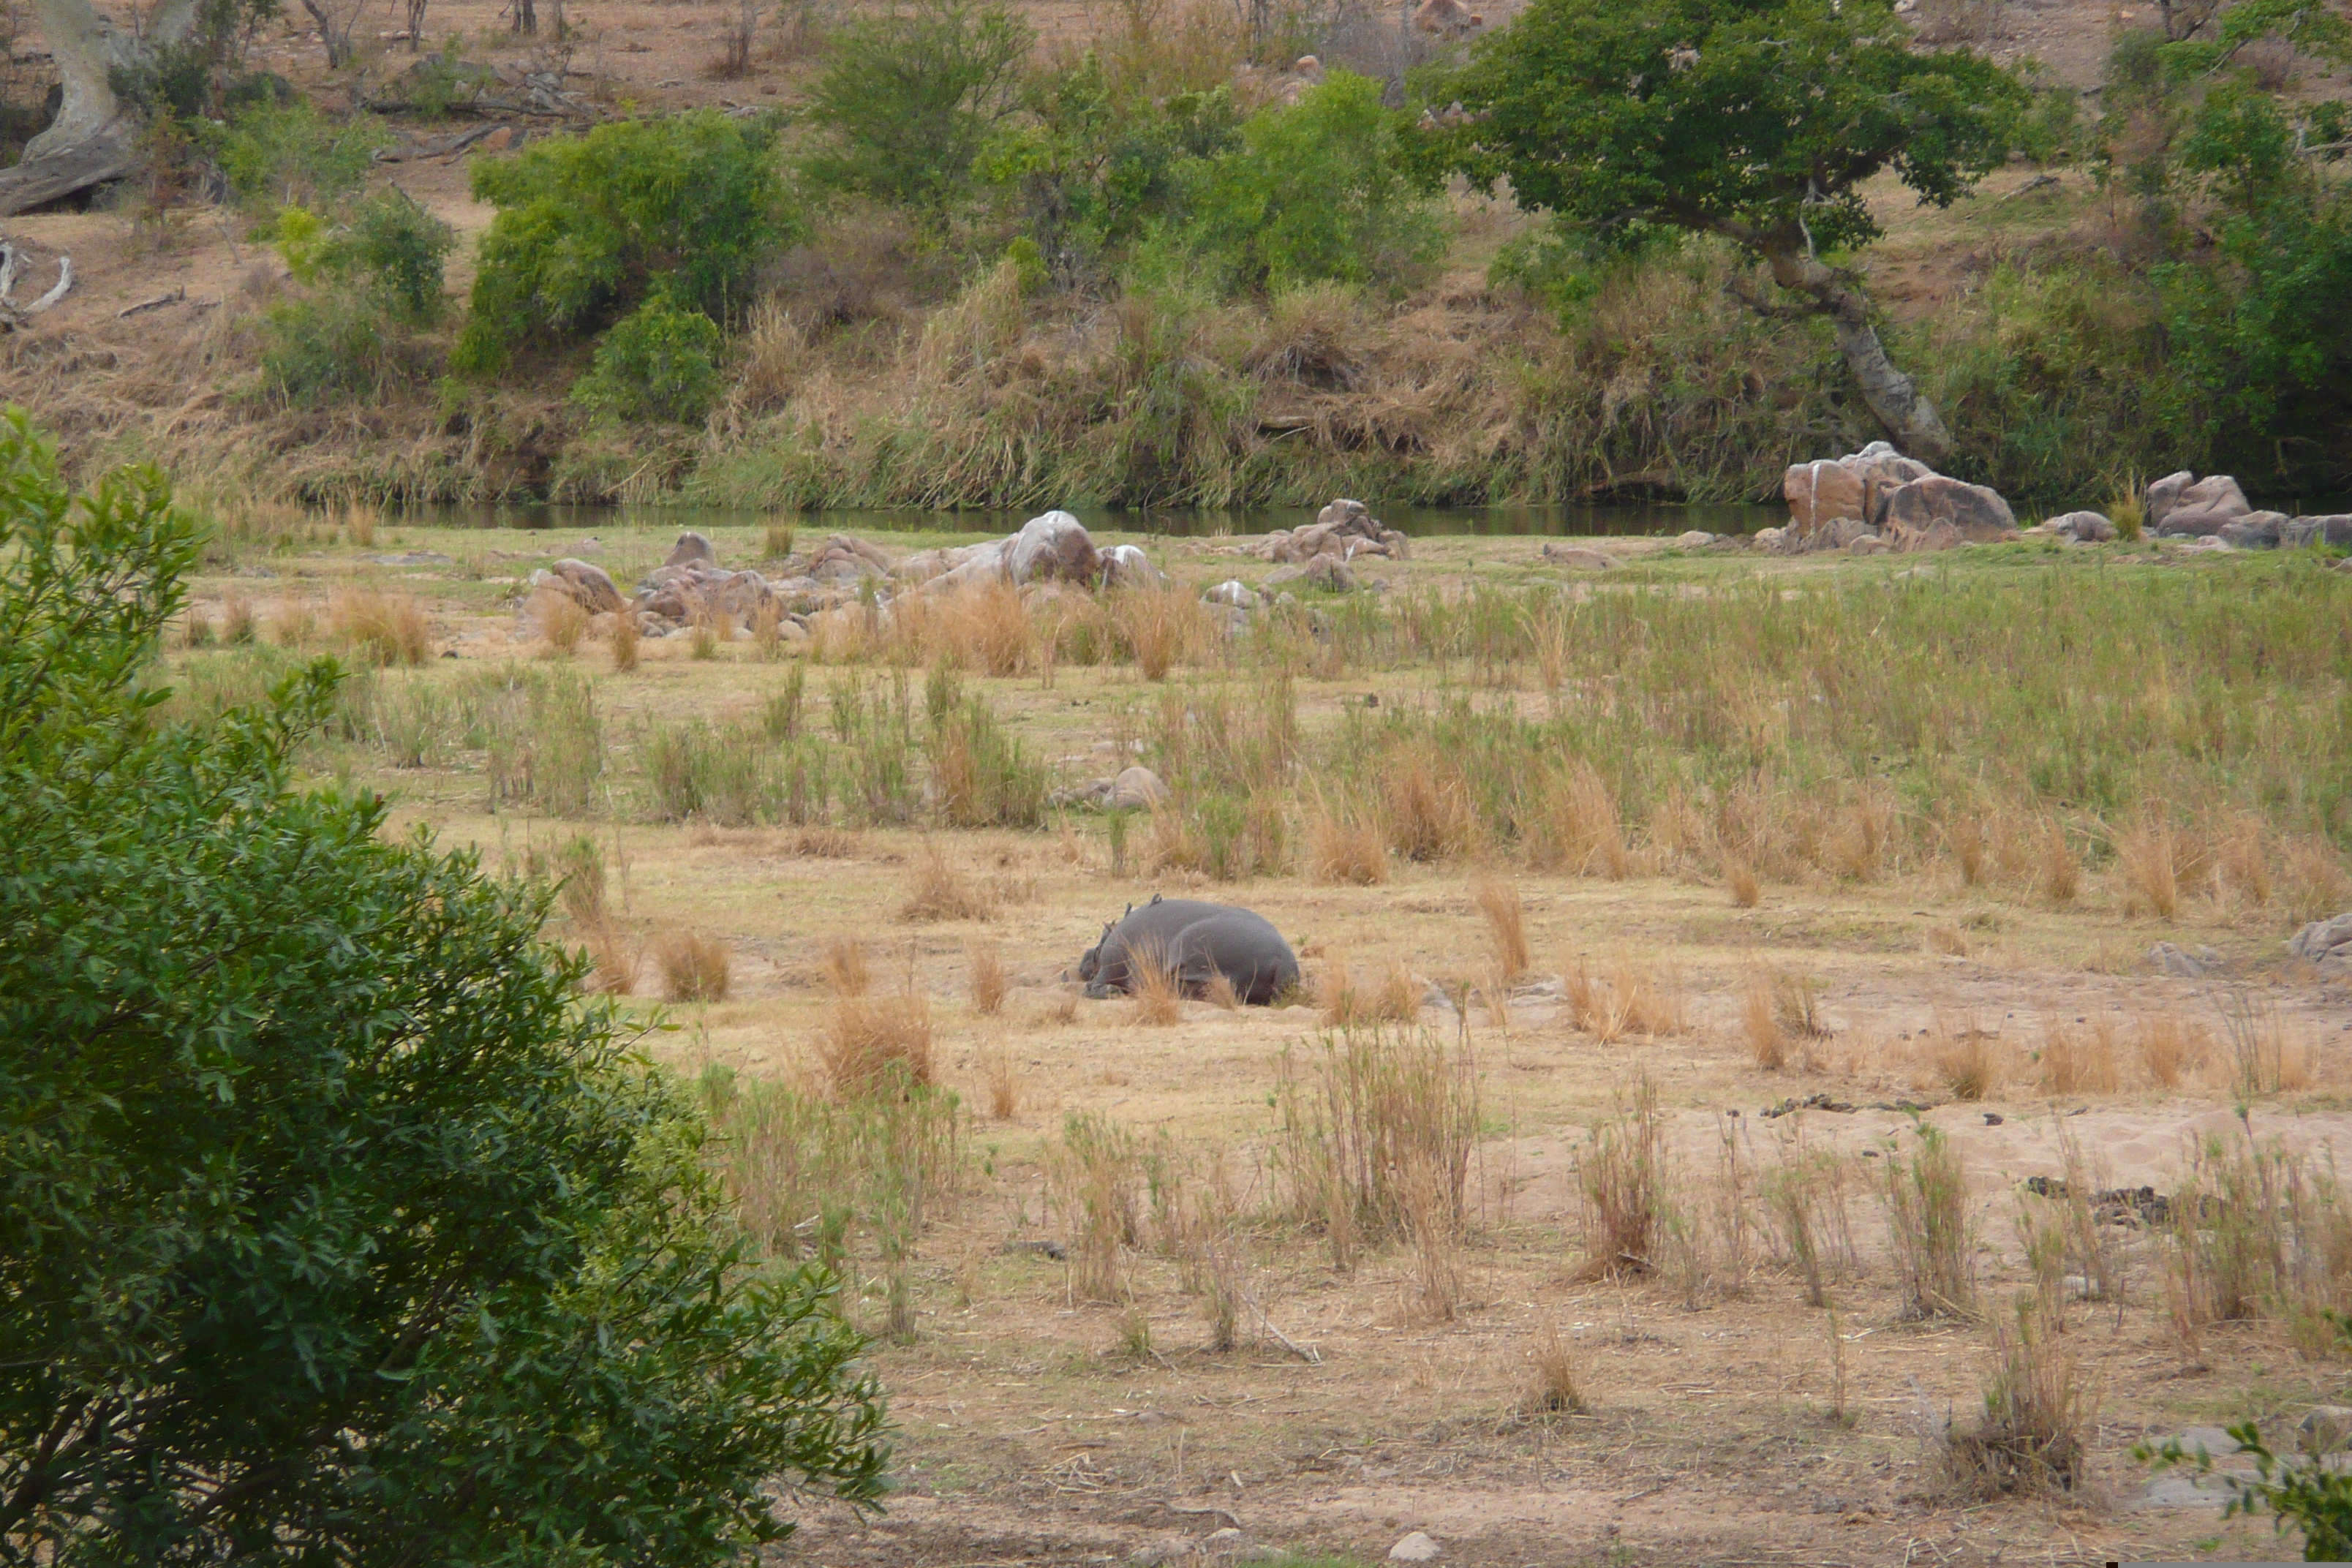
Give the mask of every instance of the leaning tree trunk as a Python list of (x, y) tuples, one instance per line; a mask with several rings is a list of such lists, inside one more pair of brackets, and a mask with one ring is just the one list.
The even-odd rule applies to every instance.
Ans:
[(35, 9), (62, 79), (63, 100), (54, 122), (28, 142), (17, 165), (0, 172), (0, 216), (9, 216), (130, 173), (135, 164), (138, 127), (135, 117), (120, 104), (109, 82), (112, 70), (142, 63), (154, 48), (182, 41), (194, 21), (196, 0), (162, 0), (143, 37), (119, 28), (94, 10), (89, 0), (35, 0)]
[(1867, 405), (1905, 454), (1933, 464), (1948, 454), (1951, 437), (1930, 400), (1919, 391), (1915, 381), (1893, 364), (1869, 319), (1867, 299), (1847, 285), (1835, 270), (1805, 252), (1776, 250), (1766, 257), (1776, 283), (1784, 289), (1811, 296), (1831, 319), (1839, 346)]

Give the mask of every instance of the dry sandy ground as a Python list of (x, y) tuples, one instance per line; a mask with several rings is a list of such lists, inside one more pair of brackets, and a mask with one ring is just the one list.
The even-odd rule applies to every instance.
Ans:
[[(1901, 1101), (1925, 1102), (1967, 1161), (1987, 1318), (2023, 1289), (2016, 1183), (2063, 1172), (2063, 1134), (2110, 1184), (2172, 1188), (2192, 1137), (2242, 1137), (2218, 1058), (2178, 1089), (2051, 1097), (2029, 1060), (2050, 1027), (2173, 1017), (2219, 1035), (2231, 1006), (2267, 1017), (2305, 1080), (2250, 1106), (2252, 1132), (2321, 1159), (2352, 1144), (2352, 986), (2286, 963), (2275, 921), (2190, 901), (2175, 922), (2125, 919), (2117, 891), (2095, 881), (2063, 911), (1962, 889), (1940, 873), (1862, 885), (1774, 885), (1748, 910), (1704, 879), (1518, 876), (1536, 963), (1502, 1017), (1431, 1005), (1423, 1023), (1476, 1055), (1484, 1119), (1458, 1316), (1428, 1322), (1409, 1251), (1377, 1253), (1343, 1276), (1312, 1239), (1269, 1226), (1253, 1243), (1243, 1349), (1219, 1355), (1173, 1262), (1133, 1258), (1130, 1303), (1081, 1300), (1067, 1267), (1022, 1244), (1070, 1239), (1042, 1167), (1069, 1111), (1097, 1111), (1199, 1158), (1220, 1150), (1246, 1203), (1265, 1194), (1276, 1063), (1316, 1035), (1312, 1010), (1186, 1007), (1173, 1026), (1144, 1026), (1127, 1002), (1072, 1001), (1064, 976), (1105, 919), (1158, 889), (1244, 901), (1268, 913), (1317, 970), (1342, 957), (1368, 972), (1401, 963), (1440, 985), (1477, 975), (1489, 949), (1466, 866), (1406, 867), (1381, 888), (1327, 888), (1289, 877), (1226, 886), (1113, 874), (1099, 826), (1081, 817), (1068, 834), (858, 832), (819, 842), (791, 830), (599, 826), (625, 926), (641, 940), (688, 928), (730, 944), (735, 988), (726, 1002), (680, 1008), (654, 1048), (686, 1070), (722, 1062), (757, 1078), (806, 1079), (825, 1001), (819, 957), (832, 936), (865, 938), (887, 984), (904, 975), (931, 1000), (944, 1078), (983, 1108), (983, 1063), (1003, 1052), (1022, 1079), (1015, 1115), (975, 1123), (973, 1184), (925, 1237), (916, 1279), (917, 1338), (873, 1352), (898, 1421), (898, 1496), (878, 1521), (795, 1501), (807, 1528), (785, 1558), (828, 1564), (1077, 1563), (1290, 1551), (1378, 1559), (1409, 1530), (1438, 1538), (1449, 1563), (1937, 1564), (2265, 1556), (2267, 1525), (2221, 1522), (2213, 1491), (2151, 1480), (2130, 1445), (2257, 1413), (2286, 1424), (2344, 1390), (2342, 1361), (2305, 1359), (2273, 1321), (2210, 1329), (2193, 1350), (2169, 1324), (2159, 1240), (2121, 1228), (2126, 1296), (2071, 1306), (2066, 1340), (2098, 1394), (2091, 1485), (2066, 1499), (1969, 1501), (1942, 1486), (1931, 1434), (1979, 1409), (1989, 1362), (1986, 1321), (1905, 1322), (1885, 1263), (1875, 1163), (1916, 1138)], [(1862, 1268), (1833, 1288), (1852, 1426), (1832, 1419), (1832, 1324), (1759, 1239), (1741, 1292), (1692, 1305), (1670, 1282), (1580, 1283), (1575, 1161), (1593, 1123), (1639, 1075), (1660, 1086), (1677, 1191), (1694, 1206), (1720, 1194), (1727, 1138), (1749, 1185), (1801, 1147), (1843, 1155)], [(603, 537), (404, 529), (380, 533), (371, 554), (435, 551), (452, 562), (373, 565), (344, 550), (263, 558), (202, 585), (206, 605), (248, 595), (264, 618), (356, 575), (415, 591), (433, 606), (433, 679), (479, 661), (533, 657), (500, 601), (534, 557), (593, 549), (623, 582), (660, 556), (666, 531), (609, 529)], [(601, 648), (583, 649), (612, 734), (642, 715), (748, 714), (783, 675), (738, 645), (712, 662), (688, 659), (681, 639), (650, 643), (637, 674), (605, 678)], [(1031, 746), (1085, 777), (1151, 690), (1128, 670), (981, 682)], [(478, 773), (377, 774), (413, 821), (509, 862), (579, 826), (486, 813)], [(1640, 967), (1683, 1004), (1685, 1030), (1605, 1045), (1570, 1026), (1557, 978), (1578, 965)], [(1738, 997), (1761, 968), (1814, 979), (1829, 1031), (1791, 1070), (1760, 1071), (1741, 1041)], [(908, 924), (898, 914), (919, 859), (935, 846), (1002, 903), (992, 921)], [(1927, 1056), (1931, 1033), (1984, 1030), (2009, 1070), (1980, 1103), (1952, 1103)], [(1529, 1349), (1547, 1327), (1571, 1341), (1591, 1406), (1583, 1415), (1528, 1414)], [(1534, 541), (1424, 541), (1408, 573), (1437, 581), (1523, 565)], [(1405, 692), (1427, 672), (1387, 671), (1300, 684), (1301, 720), (1312, 728), (1370, 692)], [(2145, 955), (2158, 939), (2220, 949), (2223, 967), (2196, 982), (2158, 974)], [(972, 952), (997, 950), (1013, 984), (1001, 1015), (982, 1017), (968, 1001)], [(1149, 542), (1181, 575), (1213, 581), (1224, 541)], [(1857, 1109), (1762, 1117), (1782, 1100), (1818, 1092)], [(837, 672), (813, 670), (812, 702)]]

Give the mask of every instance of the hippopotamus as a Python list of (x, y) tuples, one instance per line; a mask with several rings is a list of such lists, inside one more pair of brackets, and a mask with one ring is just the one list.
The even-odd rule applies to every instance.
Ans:
[(1275, 927), (1262, 916), (1244, 909), (1189, 900), (1170, 900), (1157, 896), (1140, 910), (1131, 906), (1120, 921), (1107, 923), (1097, 944), (1084, 954), (1077, 972), (1088, 996), (1098, 998), (1134, 989), (1136, 960), (1150, 955), (1173, 969), (1183, 994), (1198, 997), (1206, 994), (1214, 976), (1223, 973), (1242, 1003), (1264, 1005), (1298, 982), (1297, 958)]

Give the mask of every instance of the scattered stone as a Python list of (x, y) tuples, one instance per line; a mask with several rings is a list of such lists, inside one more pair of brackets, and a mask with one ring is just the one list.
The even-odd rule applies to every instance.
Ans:
[(887, 576), (893, 564), (892, 558), (876, 545), (847, 534), (835, 532), (820, 542), (811, 555), (803, 574), (821, 584), (853, 584), (862, 576)]
[(1789, 534), (1788, 529), (1778, 527), (1768, 527), (1758, 531), (1750, 537), (1754, 547), (1760, 550), (1777, 552), (1783, 548)]
[(1393, 1544), (1387, 1555), (1389, 1561), (1416, 1563), (1432, 1562), (1440, 1558), (1442, 1549), (1438, 1542), (1424, 1532), (1416, 1531), (1406, 1535)]
[(1007, 1254), (1034, 1254), (1057, 1261), (1066, 1260), (1066, 1249), (1061, 1243), (1049, 1239), (1024, 1241), (1008, 1241), (1001, 1245), (999, 1251)]
[(2193, 1457), (2201, 1450), (2217, 1458), (2236, 1454), (2242, 1451), (2238, 1442), (2222, 1427), (2199, 1425), (2184, 1429), (2176, 1439), (2186, 1453)]
[(1989, 1126), (1997, 1126), (2003, 1125), (2005, 1120), (2001, 1113), (1988, 1111), (1982, 1113), (1985, 1124)]
[(1885, 540), (1875, 534), (1864, 533), (1849, 541), (1846, 546), (1848, 552), (1856, 556), (1868, 556), (1885, 552), (1889, 547)]
[(1409, 540), (1402, 532), (1385, 528), (1360, 501), (1341, 498), (1322, 508), (1315, 523), (1292, 531), (1277, 531), (1268, 534), (1255, 551), (1261, 558), (1282, 563), (1303, 564), (1323, 554), (1336, 555), (1343, 562), (1366, 554), (1398, 560), (1409, 559)]
[(2158, 942), (2149, 950), (2149, 959), (2166, 973), (2186, 978), (2198, 978), (2221, 965), (2223, 957), (2211, 946), (2201, 946), (2192, 951), (2185, 950), (2172, 942)]
[(1247, 585), (1237, 580), (1229, 580), (1207, 589), (1202, 595), (1203, 602), (1245, 611), (1256, 609), (1261, 604), (1261, 596)]
[(2310, 922), (2300, 929), (2288, 943), (2290, 953), (2316, 963), (2340, 963), (2352, 966), (2352, 910), (2328, 920)]
[(689, 531), (681, 533), (664, 563), (664, 566), (680, 566), (695, 562), (715, 564), (717, 560), (715, 547), (710, 540), (698, 531)]
[(1614, 568), (1615, 562), (1603, 552), (1586, 547), (1547, 542), (1541, 548), (1539, 557), (1543, 561), (1574, 570), (1607, 571)]
[(1690, 530), (1677, 536), (1673, 542), (1675, 547), (1688, 551), (1701, 550), (1710, 548), (1718, 542), (1719, 536), (1703, 530)]
[(446, 554), (431, 552), (408, 552), (397, 553), (372, 554), (362, 558), (374, 563), (397, 566), (453, 564), (453, 558)]
[(1129, 1553), (1128, 1561), (1138, 1568), (1164, 1568), (1181, 1563), (1194, 1555), (1193, 1543), (1188, 1540), (1150, 1542), (1137, 1547)]
[(1304, 570), (1307, 582), (1312, 586), (1331, 593), (1346, 593), (1355, 591), (1360, 584), (1347, 562), (1335, 554), (1321, 554), (1310, 561)]
[(1213, 1531), (1202, 1540), (1203, 1550), (1213, 1552), (1230, 1552), (1241, 1547), (1244, 1541), (1244, 1532), (1236, 1527), (1225, 1526)]
[(2178, 489), (2170, 504), (2165, 507), (2151, 531), (2161, 536), (2210, 536), (2219, 533), (2224, 525), (2245, 517), (2254, 510), (2233, 477), (2214, 474)]
[(1109, 805), (1115, 809), (1145, 809), (1165, 803), (1172, 796), (1170, 788), (1151, 769), (1137, 764), (1125, 769), (1113, 780), (1109, 796)]
[(2297, 1430), (2308, 1450), (2324, 1453), (2341, 1447), (2352, 1436), (2352, 1407), (2330, 1405), (2315, 1406), (2298, 1425)]
[(1100, 552), (1102, 583), (1108, 587), (1159, 585), (1167, 582), (1165, 576), (1153, 566), (1141, 548), (1131, 544), (1119, 544)]
[(765, 579), (753, 571), (732, 572), (700, 562), (656, 569), (630, 607), (673, 623), (689, 622), (699, 613), (710, 612), (728, 616), (748, 626), (756, 621), (763, 608), (770, 608), (781, 617), (786, 613)]
[(1802, 1110), (1817, 1110), (1842, 1114), (1852, 1114), (1857, 1108), (1854, 1104), (1834, 1100), (1825, 1092), (1816, 1092), (1801, 1100), (1793, 1097), (1785, 1098), (1777, 1104), (1763, 1110), (1759, 1113), (1765, 1119), (1776, 1119)]
[(2236, 1496), (2226, 1477), (2178, 1468), (2165, 1471), (2147, 1482), (2139, 1506), (2149, 1508), (2219, 1508)]

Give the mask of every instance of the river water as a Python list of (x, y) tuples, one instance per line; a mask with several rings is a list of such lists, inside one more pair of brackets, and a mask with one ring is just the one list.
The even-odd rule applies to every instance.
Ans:
[[(845, 510), (772, 512), (745, 509), (551, 505), (434, 508), (404, 514), (407, 521), (443, 526), (598, 531), (611, 528), (699, 529), (759, 527), (770, 520), (792, 518), (803, 533), (880, 533), (927, 531), (982, 534), (1012, 532), (1032, 514), (988, 510)], [(1672, 536), (1695, 529), (1717, 533), (1745, 533), (1786, 521), (1784, 509), (1760, 506), (1622, 503), (1611, 505), (1373, 508), (1385, 524), (1413, 536)], [(1132, 510), (1076, 507), (1070, 509), (1090, 531), (1191, 537), (1260, 533), (1309, 522), (1317, 513), (1313, 507), (1235, 510), (1171, 509)]]

